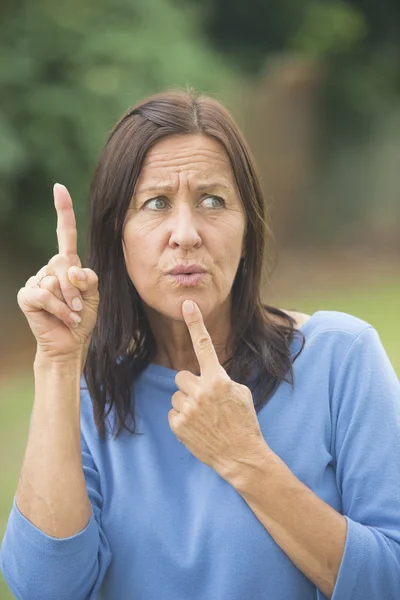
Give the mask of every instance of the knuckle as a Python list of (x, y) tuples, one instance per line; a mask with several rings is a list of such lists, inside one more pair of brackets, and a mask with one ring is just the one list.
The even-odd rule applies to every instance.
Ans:
[(59, 281), (57, 277), (53, 276), (54, 277), (47, 277), (41, 282), (40, 287), (43, 289), (47, 289), (53, 292), (59, 287)]
[(37, 276), (32, 276), (26, 281), (25, 286), (26, 287), (31, 287), (37, 283), (38, 276), (36, 275)]
[(45, 288), (43, 288), (39, 287), (37, 293), (39, 301), (43, 304), (47, 304), (51, 299), (53, 295), (50, 291)]
[(206, 403), (206, 397), (203, 393), (202, 395), (196, 396), (195, 399), (196, 404), (197, 408), (201, 411), (205, 408), (206, 408), (207, 401)]
[(70, 321), (70, 309), (63, 303), (61, 303), (59, 307), (58, 314), (59, 318), (64, 321)]
[(58, 277), (60, 287), (64, 295), (66, 295), (70, 297), (80, 296), (78, 288), (71, 283), (68, 277), (67, 272), (64, 273)]
[(181, 412), (188, 418), (192, 417), (196, 411), (196, 408), (190, 402), (184, 401), (182, 405), (182, 409)]
[(194, 317), (196, 318), (192, 318), (190, 324), (193, 327), (201, 327), (202, 325), (202, 319), (198, 317)]
[(26, 291), (25, 287), (21, 287), (18, 292), (17, 295), (17, 301), (20, 306), (23, 302), (25, 298)]
[(47, 266), (51, 267), (54, 271), (55, 270), (70, 264), (70, 262), (68, 256), (64, 254), (55, 254), (49, 261)]
[(230, 378), (228, 378), (222, 374), (218, 374), (215, 378), (214, 383), (215, 381), (215, 386), (216, 386), (224, 392), (228, 392), (230, 391), (232, 386), (232, 382)]
[(62, 262), (64, 264), (70, 264), (70, 258), (68, 254), (60, 253), (56, 256), (58, 256), (61, 263)]
[(59, 255), (57, 254), (50, 258), (47, 265), (49, 267), (55, 268), (58, 266), (59, 262)]
[(171, 427), (175, 433), (177, 433), (176, 432), (178, 428), (178, 423), (176, 418), (176, 414), (174, 409), (173, 409), (169, 411), (168, 416), (168, 420)]
[(183, 384), (183, 379), (185, 375), (186, 372), (184, 371), (178, 371), (178, 373), (176, 374), (174, 379), (177, 386), (179, 389)]
[(72, 298), (79, 295), (77, 288), (63, 279), (60, 282), (60, 286), (63, 294), (67, 297)]
[(203, 349), (207, 348), (210, 344), (211, 340), (209, 336), (203, 334), (198, 338), (197, 342), (200, 349)]
[(204, 389), (200, 389), (195, 392), (194, 393), (194, 398), (196, 402), (196, 403), (199, 407), (203, 407), (206, 404), (207, 400), (208, 394)]
[(84, 271), (86, 274), (87, 275), (90, 287), (97, 287), (98, 285), (98, 277), (96, 273), (92, 270), (88, 268), (85, 268)]

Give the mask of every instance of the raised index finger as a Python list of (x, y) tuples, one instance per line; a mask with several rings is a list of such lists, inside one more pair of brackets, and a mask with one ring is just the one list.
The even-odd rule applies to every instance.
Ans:
[(64, 254), (69, 255), (73, 260), (77, 255), (77, 233), (75, 216), (71, 197), (66, 187), (57, 183), (54, 186), (54, 202), (57, 214), (57, 235), (59, 254)]
[[(191, 301), (185, 301), (183, 304), (183, 313), (186, 324), (187, 324), (192, 341), (195, 353), (199, 363), (200, 371), (202, 376), (208, 373), (212, 374), (221, 368), (211, 337), (206, 328), (203, 319), (200, 309), (197, 304)], [(194, 308), (193, 312), (189, 312), (185, 309), (192, 304)]]

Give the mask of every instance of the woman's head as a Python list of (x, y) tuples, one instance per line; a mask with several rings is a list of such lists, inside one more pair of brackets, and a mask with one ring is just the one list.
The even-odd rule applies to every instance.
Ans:
[[(245, 354), (254, 351), (250, 331), (264, 314), (260, 297), (266, 244), (272, 236), (266, 221), (264, 203), (254, 162), (243, 136), (228, 111), (216, 100), (208, 96), (187, 91), (169, 91), (146, 99), (129, 110), (117, 124), (111, 133), (98, 163), (91, 187), (91, 203), (89, 265), (99, 276), (100, 305), (97, 325), (93, 336), (86, 373), (92, 383), (89, 387), (114, 378), (114, 384), (105, 386), (113, 398), (116, 389), (128, 386), (128, 367), (125, 372), (126, 380), (120, 383), (124, 365), (136, 360), (136, 367), (129, 367), (131, 376), (143, 369), (156, 353), (155, 341), (148, 322), (148, 308), (175, 319), (182, 319), (181, 306), (184, 299), (191, 298), (198, 302), (205, 317), (226, 303), (230, 303), (232, 324), (229, 343), (235, 355), (230, 363), (240, 361), (242, 344), (242, 364), (236, 366), (246, 377), (255, 365)], [(199, 263), (208, 271), (199, 285), (191, 288), (179, 285), (167, 272), (178, 264)], [(120, 371), (119, 379), (114, 368)]]
[[(223, 145), (216, 139), (202, 133), (169, 135), (157, 142), (149, 149), (145, 157), (124, 222), (122, 241), (126, 267), (130, 278), (145, 307), (177, 320), (182, 320), (182, 304), (185, 299), (191, 299), (197, 302), (205, 318), (227, 304), (232, 286), (244, 248), (244, 236), (246, 224), (246, 214), (239, 192), (229, 157)], [(193, 268), (197, 265), (205, 271), (203, 275), (197, 275), (198, 281), (189, 282), (170, 274), (171, 269), (182, 265)]]
[[(118, 289), (122, 280), (128, 274), (136, 293), (147, 306), (163, 311), (176, 318), (181, 318), (181, 304), (186, 297), (198, 300), (205, 316), (228, 298), (239, 266), (247, 269), (247, 276), (236, 283), (241, 289), (233, 290), (245, 300), (246, 295), (257, 296), (261, 278), (264, 248), (268, 231), (265, 223), (264, 204), (252, 159), (244, 139), (227, 110), (213, 98), (184, 91), (173, 91), (153, 96), (129, 110), (112, 131), (102, 155), (92, 184), (91, 255), (95, 259), (99, 280), (106, 271), (110, 288)], [(210, 272), (197, 287), (191, 288), (181, 286), (165, 273), (179, 263), (191, 264), (199, 262)]]

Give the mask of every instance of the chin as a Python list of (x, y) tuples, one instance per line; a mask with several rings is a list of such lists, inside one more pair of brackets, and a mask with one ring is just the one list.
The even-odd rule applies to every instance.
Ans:
[(182, 310), (182, 305), (185, 300), (193, 300), (199, 307), (204, 317), (210, 312), (209, 307), (209, 303), (197, 299), (195, 294), (188, 294), (178, 298), (173, 298), (166, 300), (163, 304), (159, 305), (149, 305), (150, 310), (158, 313), (164, 317), (172, 319), (176, 321), (184, 321)]

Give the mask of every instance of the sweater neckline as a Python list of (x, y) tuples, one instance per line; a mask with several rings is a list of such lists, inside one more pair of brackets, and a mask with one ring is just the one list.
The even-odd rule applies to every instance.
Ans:
[[(155, 363), (150, 363), (147, 367), (144, 372), (147, 375), (151, 377), (154, 376), (159, 377), (170, 380), (174, 380), (176, 375), (178, 371), (159, 365)], [(321, 311), (317, 311), (310, 315), (309, 319), (300, 325), (297, 330), (304, 332), (309, 328), (311, 323), (315, 318)], [(292, 345), (295, 341), (297, 340), (292, 340)]]

